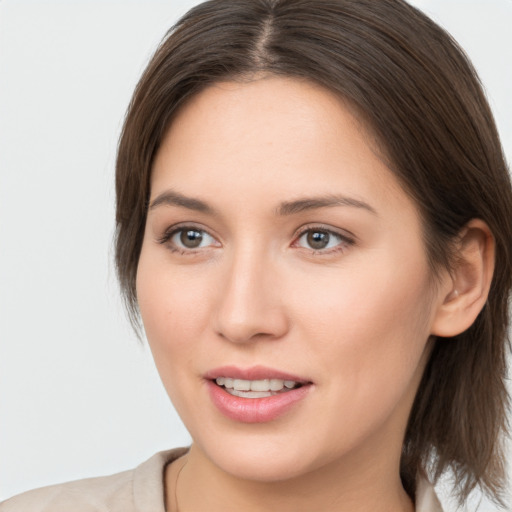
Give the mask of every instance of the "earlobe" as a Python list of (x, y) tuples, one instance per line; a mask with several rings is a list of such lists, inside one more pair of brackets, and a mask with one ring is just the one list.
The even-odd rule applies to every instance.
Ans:
[(443, 286), (441, 286), (432, 329), (432, 334), (442, 337), (450, 337), (455, 336), (465, 331), (471, 326), (486, 303), (494, 270), (495, 244), (494, 238), (486, 223), (478, 219), (473, 219), (462, 230), (458, 240), (454, 264), (450, 273), (446, 275)]

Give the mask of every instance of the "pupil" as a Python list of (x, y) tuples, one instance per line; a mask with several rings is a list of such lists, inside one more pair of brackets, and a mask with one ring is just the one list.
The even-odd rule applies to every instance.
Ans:
[(187, 230), (181, 232), (180, 239), (183, 245), (188, 248), (194, 248), (199, 247), (201, 243), (203, 238), (201, 232), (194, 230)]
[(328, 245), (329, 241), (329, 234), (325, 232), (314, 231), (309, 233), (308, 234), (307, 239), (308, 243), (312, 248), (317, 249), (323, 249)]

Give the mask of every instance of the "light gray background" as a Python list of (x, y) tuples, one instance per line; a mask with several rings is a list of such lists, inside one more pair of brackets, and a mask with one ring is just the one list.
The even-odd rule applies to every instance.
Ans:
[[(113, 172), (116, 144), (125, 109), (136, 81), (161, 37), (176, 19), (198, 1), (117, 0), (0, 0), (0, 500), (31, 488), (67, 480), (106, 474), (133, 467), (157, 451), (189, 443), (189, 437), (171, 406), (157, 376), (147, 348), (136, 341), (122, 310), (112, 265), (113, 205)], [(512, 156), (512, 0), (418, 0), (412, 1), (447, 28), (467, 51), (479, 71), (494, 110), (509, 162)], [(479, 511), (494, 511), (495, 507), (483, 501)]]

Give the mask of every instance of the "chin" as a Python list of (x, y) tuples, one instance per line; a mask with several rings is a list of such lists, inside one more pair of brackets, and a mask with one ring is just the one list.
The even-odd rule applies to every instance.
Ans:
[(229, 436), (225, 443), (222, 439), (206, 440), (202, 443), (194, 443), (195, 447), (201, 451), (215, 466), (228, 474), (243, 480), (267, 483), (293, 479), (317, 469), (330, 461), (331, 454), (322, 454), (322, 447), (315, 447), (289, 433), (285, 435), (276, 431), (271, 434), (263, 435), (245, 434)]
[(209, 454), (213, 463), (222, 470), (227, 473), (240, 479), (244, 480), (269, 483), (292, 479), (297, 477), (307, 472), (306, 468), (302, 467), (303, 461), (299, 453), (286, 453), (286, 450), (242, 450), (231, 450), (230, 452), (216, 453)]

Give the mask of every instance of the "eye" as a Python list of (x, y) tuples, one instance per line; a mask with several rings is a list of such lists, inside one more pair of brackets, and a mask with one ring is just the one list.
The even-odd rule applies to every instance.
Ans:
[(353, 243), (350, 239), (332, 231), (324, 229), (314, 228), (303, 231), (297, 240), (296, 245), (308, 249), (315, 251), (323, 251), (349, 245)]
[(217, 240), (204, 230), (191, 226), (184, 226), (182, 227), (173, 229), (172, 231), (168, 231), (159, 241), (160, 243), (169, 245), (171, 249), (184, 252), (218, 245)]

